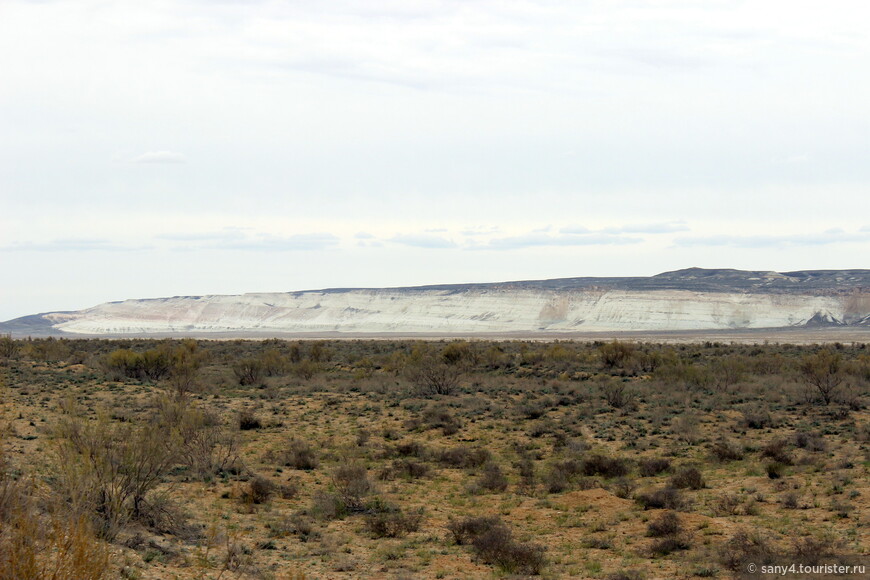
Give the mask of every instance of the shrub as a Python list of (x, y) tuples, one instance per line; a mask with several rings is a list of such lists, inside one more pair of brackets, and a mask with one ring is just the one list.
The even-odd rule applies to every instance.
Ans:
[(837, 542), (833, 536), (816, 537), (808, 536), (801, 538), (795, 539), (792, 544), (791, 554), (795, 560), (805, 565), (818, 565), (822, 560), (835, 554), (837, 546)]
[(687, 538), (680, 536), (669, 536), (655, 541), (650, 547), (650, 552), (656, 556), (664, 556), (676, 551), (689, 549), (691, 545)]
[(545, 415), (548, 409), (548, 405), (546, 401), (539, 399), (529, 399), (516, 406), (516, 410), (519, 415), (524, 418), (530, 420), (538, 419)]
[(307, 381), (314, 377), (317, 373), (321, 371), (322, 366), (320, 363), (307, 359), (305, 359), (295, 363), (291, 366), (293, 374), (299, 378)]
[(742, 425), (747, 428), (752, 429), (762, 429), (775, 426), (773, 420), (769, 412), (760, 410), (743, 411)]
[(599, 455), (591, 455), (583, 461), (582, 471), (584, 475), (590, 476), (599, 475), (609, 478), (624, 476), (628, 474), (630, 468), (627, 460), (620, 458), (612, 458)]
[(799, 371), (804, 382), (817, 393), (821, 402), (825, 405), (830, 404), (836, 397), (838, 388), (843, 381), (844, 377), (841, 355), (826, 348), (813, 355), (804, 356), (799, 365)]
[(300, 470), (313, 470), (318, 467), (319, 462), (315, 451), (308, 442), (298, 439), (291, 439), (287, 444), (286, 448), (278, 454), (279, 461), (285, 466)]
[(794, 462), (789, 451), (787, 442), (783, 439), (777, 439), (770, 442), (761, 449), (761, 457), (769, 458), (778, 463), (785, 465), (790, 465)]
[(296, 513), (282, 519), (267, 525), (270, 537), (285, 537), (291, 535), (296, 536), (300, 542), (306, 542), (312, 539), (316, 539), (320, 537), (320, 532), (315, 529), (313, 520), (301, 513)]
[(170, 352), (170, 366), (168, 374), (168, 382), (177, 400), (186, 399), (189, 393), (201, 390), (198, 378), (199, 371), (207, 357), (207, 353), (200, 351), (196, 342), (192, 340), (185, 340), (181, 345)]
[(347, 512), (360, 512), (365, 510), (364, 498), (374, 492), (374, 486), (368, 478), (366, 467), (360, 464), (346, 464), (337, 468), (333, 474), (332, 481), (337, 494)]
[(115, 378), (127, 377), (128, 378), (139, 378), (141, 373), (142, 359), (140, 355), (129, 349), (118, 349), (108, 354), (103, 361), (103, 366), (106, 372)]
[(169, 376), (172, 368), (172, 352), (167, 347), (158, 348), (146, 350), (140, 357), (140, 370), (141, 374), (150, 379), (156, 381), (161, 380)]
[[(22, 476), (14, 479), (6, 462), (2, 437), (0, 435), (0, 578), (20, 580), (40, 580), (47, 578), (58, 580), (101, 580), (112, 576), (108, 546), (96, 538), (91, 525), (89, 514), (69, 513), (61, 506), (44, 504), (44, 498), (36, 499), (34, 481)], [(0, 388), (4, 384), (0, 376)]]
[(662, 458), (653, 458), (649, 459), (643, 459), (638, 462), (638, 471), (642, 477), (652, 477), (669, 470), (671, 466), (670, 460)]
[(780, 479), (785, 471), (785, 465), (781, 463), (775, 461), (766, 464), (765, 468), (767, 475), (769, 479)]
[(567, 460), (562, 462), (558, 462), (551, 465), (544, 478), (544, 483), (549, 493), (559, 493), (567, 489), (572, 481), (582, 470), (583, 465), (579, 461), (573, 460)]
[(701, 473), (696, 467), (683, 467), (676, 472), (672, 477), (670, 481), (672, 487), (679, 489), (688, 489), (697, 490), (705, 487), (705, 482)]
[(601, 391), (607, 403), (612, 407), (617, 409), (621, 409), (632, 406), (635, 399), (635, 393), (629, 387), (626, 382), (610, 379), (601, 383)]
[(737, 494), (723, 494), (711, 499), (711, 507), (716, 516), (723, 516), (736, 515), (742, 499)]
[(427, 457), (430, 453), (428, 448), (420, 442), (416, 440), (412, 440), (406, 442), (400, 443), (395, 446), (395, 453), (400, 456), (405, 457), (413, 457), (420, 458)]
[(546, 563), (544, 547), (536, 544), (518, 542), (513, 539), (510, 529), (502, 524), (493, 527), (471, 541), (474, 549), (484, 562), (492, 564), (504, 571), (513, 574), (539, 575)]
[(268, 502), (275, 492), (277, 487), (272, 481), (261, 476), (255, 476), (248, 484), (241, 497), (242, 501), (246, 503), (257, 504), (262, 504)]
[(402, 537), (419, 529), (424, 516), (423, 508), (404, 512), (397, 506), (385, 506), (370, 513), (365, 516), (365, 526), (368, 532), (375, 538), (389, 538)]
[(105, 416), (95, 421), (85, 421), (70, 417), (60, 423), (55, 434), (60, 438), (58, 475), (54, 482), (61, 494), (70, 499), (70, 504), (77, 513), (91, 515), (97, 535), (111, 541), (126, 522), (139, 516), (147, 496), (176, 463), (181, 442), (177, 430), (168, 430), (156, 423), (135, 427), (129, 424), (111, 424)]
[(179, 462), (188, 468), (195, 477), (206, 480), (221, 472), (233, 471), (237, 472), (241, 470), (238, 452), (238, 433), (221, 424), (219, 417), (215, 413), (195, 407), (191, 402), (183, 399), (164, 397), (158, 401), (157, 421), (166, 432), (178, 430), (180, 443), (179, 454)]
[(450, 520), (447, 527), (455, 543), (460, 545), (470, 543), (481, 559), (500, 568), (505, 572), (532, 575), (539, 575), (545, 564), (545, 550), (542, 546), (517, 542), (513, 538), (510, 529), (497, 517), (470, 517), (460, 521)]
[(588, 549), (609, 550), (613, 548), (613, 543), (611, 538), (590, 536), (585, 538), (581, 541), (581, 546)]
[(603, 367), (607, 369), (612, 369), (623, 366), (628, 362), (635, 350), (633, 345), (614, 340), (614, 342), (606, 343), (598, 347), (599, 354)]
[(666, 511), (660, 515), (657, 519), (649, 523), (647, 533), (651, 537), (658, 538), (668, 536), (673, 536), (683, 532), (683, 528), (680, 520), (677, 514), (673, 511)]
[(450, 409), (440, 406), (427, 409), (423, 415), (423, 422), (430, 428), (442, 428), (442, 433), (446, 436), (456, 434), (461, 428), (461, 423)]
[(406, 375), (408, 379), (415, 387), (420, 395), (425, 396), (453, 394), (459, 385), (459, 381), (463, 373), (461, 366), (456, 364), (450, 364), (432, 355), (426, 355), (406, 367)]
[(743, 451), (734, 443), (726, 439), (722, 439), (713, 444), (711, 450), (711, 454), (716, 461), (723, 463), (733, 461), (737, 461), (743, 459)]
[(546, 473), (543, 481), (548, 493), (560, 493), (568, 489), (570, 482), (570, 478), (567, 472), (560, 468), (560, 464), (553, 464)]
[(198, 527), (188, 523), (189, 515), (186, 511), (170, 499), (166, 493), (151, 494), (148, 501), (142, 505), (137, 521), (153, 532), (164, 535), (169, 534), (185, 540), (199, 540), (200, 531)]
[(262, 424), (252, 411), (246, 409), (241, 412), (239, 416), (239, 430), (253, 430), (262, 428)]
[(312, 501), (311, 514), (315, 517), (321, 520), (331, 520), (343, 518), (349, 513), (347, 507), (337, 493), (329, 493), (318, 489), (312, 496)]
[(742, 380), (746, 371), (746, 366), (740, 358), (733, 356), (726, 356), (728, 357), (718, 358), (712, 362), (711, 367), (712, 375), (712, 379), (717, 389), (724, 390)]
[(12, 339), (11, 334), (0, 335), (0, 359), (13, 359), (17, 354), (18, 350), (18, 346), (15, 340)]
[(814, 432), (798, 432), (794, 434), (793, 442), (796, 447), (810, 451), (817, 452), (824, 452), (827, 448), (826, 442), (821, 434)]
[(484, 465), (482, 474), (473, 487), (473, 491), (477, 492), (482, 491), (501, 492), (505, 491), (508, 485), (507, 479), (499, 465), (493, 462), (489, 462)]
[(431, 467), (427, 464), (406, 459), (395, 460), (390, 466), (385, 467), (379, 472), (378, 477), (381, 480), (391, 480), (398, 476), (407, 479), (417, 479), (427, 477), (431, 474)]
[(263, 362), (258, 358), (246, 358), (236, 362), (232, 366), (233, 372), (238, 382), (241, 386), (251, 385), (260, 382), (264, 373)]
[(56, 516), (38, 516), (22, 505), (19, 510), (11, 514), (0, 538), (0, 578), (20, 580), (100, 580), (117, 577), (110, 563), (110, 554), (107, 546), (96, 539), (86, 518), (75, 518), (68, 520)]
[(500, 519), (496, 516), (490, 517), (469, 517), (462, 520), (455, 520), (451, 518), (448, 522), (447, 527), (454, 543), (458, 545), (468, 544), (476, 538), (496, 526), (503, 525)]
[(680, 511), (684, 511), (688, 506), (687, 502), (682, 496), (679, 490), (672, 487), (668, 487), (646, 493), (638, 494), (635, 499), (644, 509), (667, 509)]
[(610, 574), (606, 578), (606, 580), (644, 580), (645, 576), (641, 571), (637, 570), (627, 570)]
[(416, 479), (426, 477), (430, 475), (431, 469), (429, 465), (422, 463), (413, 461), (406, 459), (401, 459), (403, 460), (394, 461), (392, 467), (394, 472), (401, 477), (412, 479)]
[(278, 486), (278, 492), (282, 499), (293, 499), (297, 497), (299, 493), (299, 482), (296, 480), (292, 480), (289, 482)]
[(799, 496), (795, 493), (791, 492), (784, 495), (782, 499), (782, 504), (783, 508), (788, 509), (797, 509), (799, 506)]
[(262, 369), (262, 372), (269, 376), (278, 376), (284, 373), (288, 366), (288, 361), (277, 348), (269, 348), (262, 353), (259, 357)]
[(730, 570), (737, 571), (750, 562), (759, 566), (772, 563), (777, 556), (776, 552), (764, 538), (759, 535), (740, 530), (719, 548), (718, 557), (720, 563)]
[(621, 478), (618, 478), (613, 484), (614, 495), (625, 500), (630, 497), (637, 487), (636, 483), (630, 478), (625, 477)]
[(523, 455), (515, 465), (518, 470), (521, 480), (521, 486), (528, 491), (534, 488), (536, 483), (536, 473), (534, 461), (531, 457)]
[(438, 461), (443, 464), (449, 467), (460, 468), (468, 468), (479, 467), (492, 459), (489, 450), (481, 448), (474, 448), (467, 446), (459, 446), (453, 448), (442, 450), (438, 455)]

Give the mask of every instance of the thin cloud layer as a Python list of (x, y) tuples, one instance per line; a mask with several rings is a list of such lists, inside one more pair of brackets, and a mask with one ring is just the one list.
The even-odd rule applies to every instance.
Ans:
[(286, 236), (266, 235), (259, 235), (245, 239), (229, 239), (219, 242), (208, 244), (207, 249), (281, 252), (286, 251), (314, 251), (325, 250), (338, 244), (339, 238), (333, 234), (325, 233), (315, 233), (311, 234), (299, 234)]
[(187, 162), (186, 157), (181, 153), (170, 151), (154, 151), (144, 153), (132, 159), (131, 162), (138, 164), (183, 164)]
[(404, 234), (394, 236), (389, 240), (397, 244), (413, 247), (427, 249), (442, 249), (455, 248), (456, 244), (452, 241), (444, 237), (428, 234)]
[(257, 231), (252, 228), (228, 227), (217, 231), (203, 232), (189, 232), (166, 233), (155, 236), (155, 240), (169, 242), (171, 249), (188, 251), (203, 250), (223, 250), (256, 252), (307, 251), (316, 251), (329, 249), (339, 243), (340, 237), (330, 233), (312, 233), (285, 235), (267, 232)]
[(65, 253), (72, 252), (116, 252), (148, 250), (149, 246), (134, 246), (116, 243), (106, 239), (58, 239), (45, 242), (28, 242), (14, 243), (0, 247), (0, 251), (11, 252), (61, 252)]
[(684, 237), (678, 238), (674, 241), (676, 246), (685, 247), (695, 247), (728, 246), (738, 248), (785, 248), (795, 246), (821, 246), (834, 244), (865, 243), (870, 242), (870, 232), (848, 233), (840, 229), (834, 229), (820, 233), (769, 235), (729, 235), (725, 234), (710, 236)]
[(689, 229), (685, 222), (680, 221), (678, 222), (667, 222), (651, 223), (629, 224), (621, 226), (612, 226), (596, 229), (590, 229), (579, 225), (565, 226), (558, 231), (563, 234), (593, 234), (597, 233), (612, 234), (622, 234), (626, 233), (639, 234), (662, 234), (688, 231)]
[(478, 249), (513, 250), (527, 248), (554, 246), (568, 247), (573, 246), (595, 246), (602, 245), (606, 246), (615, 245), (638, 244), (644, 241), (640, 238), (606, 234), (592, 234), (580, 236), (572, 235), (553, 235), (532, 233), (525, 235), (504, 237), (494, 239), (484, 246), (478, 246)]

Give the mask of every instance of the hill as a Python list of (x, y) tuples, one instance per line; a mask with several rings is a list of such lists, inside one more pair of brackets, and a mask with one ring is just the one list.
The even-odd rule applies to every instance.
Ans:
[(209, 335), (337, 333), (374, 334), (400, 334), (417, 333), (441, 335), (474, 334), (727, 330), (738, 329), (839, 327), (870, 328), (870, 270), (822, 270), (782, 272), (689, 268), (646, 277), (603, 278), (585, 277), (544, 280), (390, 288), (344, 288), (275, 293), (257, 293), (234, 295), (180, 296), (168, 298), (136, 299), (107, 303), (79, 311), (35, 314), (0, 324), (0, 332), (22, 335), (83, 335), (106, 336), (145, 335)]

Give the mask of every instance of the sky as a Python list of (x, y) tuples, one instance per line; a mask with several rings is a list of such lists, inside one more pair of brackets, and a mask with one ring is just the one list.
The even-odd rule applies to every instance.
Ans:
[(590, 276), (642, 276), (691, 266), (779, 271), (870, 267), (870, 33), (870, 4), (862, 1), (381, 0), (283, 1), (233, 0), (70, 1), (1, 0), (0, 16), (0, 320), (46, 311), (73, 310), (130, 298), (302, 290), (332, 287), (378, 287)]

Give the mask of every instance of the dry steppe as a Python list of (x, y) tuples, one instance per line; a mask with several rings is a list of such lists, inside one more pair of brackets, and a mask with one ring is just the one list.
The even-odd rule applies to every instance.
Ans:
[(870, 564), (870, 349), (865, 342), (802, 343), (699, 340), (667, 343), (635, 340), (206, 340), (0, 339), (2, 406), (0, 413), (0, 578), (262, 578), (598, 578), (602, 579), (727, 578), (744, 573), (747, 563), (842, 562)]

